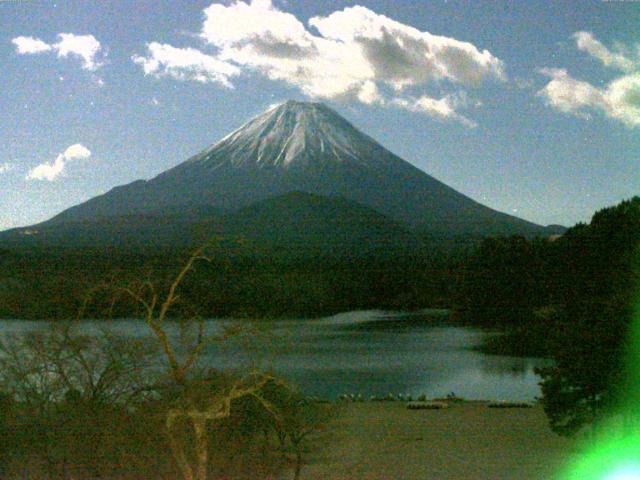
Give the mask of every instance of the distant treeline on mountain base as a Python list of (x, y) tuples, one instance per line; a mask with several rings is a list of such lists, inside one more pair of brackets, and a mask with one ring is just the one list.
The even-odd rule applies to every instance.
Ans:
[[(198, 261), (181, 286), (181, 301), (173, 310), (174, 315), (196, 314), (207, 317), (275, 317), (318, 316), (356, 309), (381, 308), (406, 310), (430, 306), (448, 307), (450, 303), (456, 273), (446, 260), (435, 260), (426, 256), (394, 256), (381, 253), (366, 257), (338, 258), (327, 255), (288, 258), (285, 252), (249, 255), (214, 246), (207, 252), (208, 260)], [(190, 254), (190, 249), (161, 249), (143, 252), (107, 251), (82, 249), (46, 250), (41, 249), (13, 250), (0, 251), (0, 317), (38, 320), (75, 318), (84, 304), (84, 316), (88, 318), (103, 318), (107, 316), (123, 318), (140, 315), (137, 304), (122, 297), (110, 312), (105, 313), (113, 288), (126, 287), (148, 281), (160, 291), (167, 288)]]

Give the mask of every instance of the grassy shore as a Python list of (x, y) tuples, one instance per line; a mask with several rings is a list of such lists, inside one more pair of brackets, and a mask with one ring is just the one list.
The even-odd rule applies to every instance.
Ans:
[(487, 402), (462, 402), (441, 410), (408, 410), (405, 403), (397, 402), (342, 403), (338, 408), (337, 419), (318, 442), (328, 445), (310, 456), (301, 478), (320, 480), (357, 480), (550, 480), (575, 451), (573, 442), (553, 434), (548, 427), (546, 418), (540, 406), (523, 409), (495, 409), (487, 407)]

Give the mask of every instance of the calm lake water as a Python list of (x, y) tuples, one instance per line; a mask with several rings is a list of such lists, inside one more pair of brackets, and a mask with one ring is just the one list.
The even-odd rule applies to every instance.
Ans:
[[(425, 394), (429, 397), (443, 396), (451, 392), (468, 399), (532, 400), (541, 394), (533, 367), (546, 364), (542, 359), (490, 356), (471, 350), (487, 334), (478, 330), (447, 325), (447, 311), (428, 310), (418, 313), (402, 313), (375, 311), (348, 312), (320, 319), (259, 321), (259, 334), (246, 335), (242, 340), (209, 345), (202, 355), (202, 365), (214, 368), (243, 368), (251, 364), (271, 369), (295, 384), (306, 394), (332, 399), (343, 393), (381, 396), (389, 393), (418, 395)], [(143, 321), (114, 320), (95, 322), (80, 322), (79, 330), (90, 335), (103, 327), (131, 338), (149, 336), (149, 330)], [(0, 335), (48, 328), (46, 323), (16, 321), (0, 321)], [(206, 320), (207, 333), (213, 335), (231, 322), (219, 320)], [(172, 334), (178, 339), (178, 329), (173, 325)]]

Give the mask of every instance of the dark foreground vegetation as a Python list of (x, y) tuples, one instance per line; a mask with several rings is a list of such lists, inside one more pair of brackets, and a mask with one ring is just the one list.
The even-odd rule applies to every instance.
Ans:
[[(640, 250), (640, 196), (597, 212), (589, 224), (576, 225), (555, 241), (541, 240), (529, 241), (519, 237), (486, 239), (469, 265), (457, 300), (457, 315), (463, 320), (505, 331), (506, 335), (493, 337), (484, 347), (485, 351), (503, 354), (539, 355), (554, 359), (555, 365), (538, 371), (542, 378), (543, 404), (555, 432), (568, 435), (580, 431), (585, 425), (596, 424), (604, 415), (623, 404), (640, 404), (636, 384), (638, 374), (625, 365), (631, 354), (637, 356), (632, 327), (639, 296)], [(632, 366), (637, 368), (637, 359)]]
[[(131, 344), (107, 334), (92, 338), (79, 336), (65, 327), (4, 343), (1, 381), (4, 392), (0, 397), (0, 479), (76, 479), (80, 478), (141, 479), (267, 478), (281, 472), (294, 471), (290, 478), (297, 478), (302, 468), (304, 456), (309, 447), (307, 436), (326, 423), (330, 414), (329, 407), (309, 400), (273, 379), (254, 385), (251, 394), (231, 399), (229, 414), (203, 425), (202, 438), (195, 437), (188, 416), (176, 417), (172, 425), (168, 422), (173, 410), (184, 408), (200, 408), (205, 412), (213, 400), (231, 393), (238, 379), (217, 371), (200, 371), (190, 376), (187, 382), (177, 383), (151, 368), (159, 357), (153, 345)], [(197, 463), (199, 440), (207, 449), (206, 472), (197, 473), (197, 467), (187, 476), (185, 465)], [(176, 445), (184, 449), (183, 458)]]
[(111, 308), (125, 297), (138, 304), (149, 333), (141, 339), (121, 338), (107, 331), (95, 336), (82, 336), (75, 331), (73, 323), (50, 323), (50, 330), (3, 339), (0, 348), (0, 479), (76, 479), (80, 478), (205, 480), (209, 478), (269, 478), (284, 473), (295, 479), (300, 478), (310, 440), (329, 420), (331, 412), (327, 406), (307, 398), (253, 362), (245, 368), (230, 370), (226, 365), (200, 366), (200, 354), (205, 348), (236, 341), (243, 345), (256, 332), (245, 325), (226, 327), (218, 333), (206, 335), (202, 319), (184, 316), (177, 320), (180, 332), (176, 339), (166, 331), (169, 310), (180, 301), (181, 284), (199, 261), (207, 260), (201, 248), (193, 254), (165, 290), (160, 291), (152, 281), (127, 284), (111, 284), (95, 288), (93, 293), (102, 297), (87, 299), (92, 304), (106, 300)]

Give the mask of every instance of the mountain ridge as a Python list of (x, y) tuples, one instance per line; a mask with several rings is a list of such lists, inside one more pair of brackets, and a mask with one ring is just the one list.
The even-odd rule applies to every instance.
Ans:
[(372, 208), (387, 217), (413, 227), (439, 234), (506, 234), (547, 235), (556, 231), (487, 207), (460, 193), (395, 155), (324, 104), (289, 101), (259, 115), (194, 156), (148, 180), (139, 180), (113, 189), (82, 204), (69, 208), (46, 222), (56, 223), (170, 210), (174, 211), (208, 205), (226, 212), (232, 212), (268, 198), (294, 191), (301, 191), (330, 197), (338, 196)]

